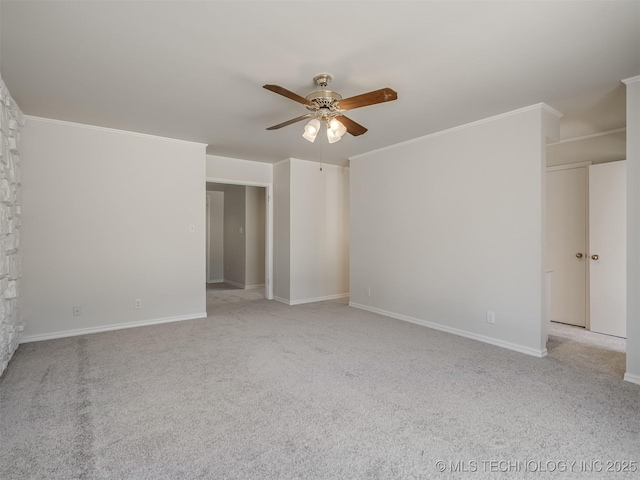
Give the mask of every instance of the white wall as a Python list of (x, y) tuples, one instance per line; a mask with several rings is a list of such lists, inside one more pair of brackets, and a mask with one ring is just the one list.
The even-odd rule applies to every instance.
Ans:
[(260, 187), (246, 186), (245, 219), (245, 227), (246, 231), (245, 240), (245, 255), (246, 263), (245, 284), (246, 288), (253, 288), (265, 285), (265, 220), (266, 214), (265, 191), (265, 187)]
[(322, 166), (315, 162), (296, 159), (291, 159), (291, 224), (290, 257), (291, 286), (290, 303), (300, 303), (348, 296), (349, 288), (349, 169), (344, 167), (329, 165)]
[(274, 174), (276, 217), (276, 299), (289, 304), (298, 304), (348, 296), (349, 278), (349, 169), (326, 164), (322, 169), (319, 163), (296, 159), (290, 159), (275, 165)]
[[(539, 105), (418, 139), (351, 159), (351, 305), (500, 345), (537, 356), (546, 354), (542, 324), (545, 304), (543, 235), (544, 197), (544, 135), (551, 129), (558, 129), (557, 116), (551, 126), (543, 125), (549, 110)], [(495, 324), (486, 323), (486, 311), (495, 311)]]
[(291, 161), (287, 160), (276, 163), (273, 168), (274, 216), (274, 294), (276, 299), (285, 303), (290, 302), (290, 254), (291, 232), (291, 177), (290, 173), (291, 167)]
[(225, 186), (224, 209), (224, 281), (244, 289), (246, 283), (246, 235), (245, 222), (246, 200), (246, 186), (228, 185)]
[(206, 172), (207, 178), (211, 181), (219, 181), (223, 183), (231, 183), (249, 185), (257, 184), (263, 186), (272, 183), (273, 174), (272, 173), (273, 168), (272, 164), (217, 156), (211, 155), (207, 155), (207, 163)]
[[(24, 246), (24, 316), (27, 322), (25, 333), (27, 341), (162, 321), (171, 321), (205, 316), (205, 145), (63, 122), (29, 117), (23, 135), (24, 155), (23, 183), (24, 187), (23, 226)], [(81, 306), (81, 316), (72, 316), (73, 305)], [(142, 299), (142, 309), (134, 310), (135, 298)]]
[(213, 282), (224, 282), (224, 192), (220, 191), (207, 191), (207, 195), (209, 199), (209, 277), (208, 281)]
[(627, 127), (627, 271), (627, 347), (625, 380), (635, 383), (640, 384), (640, 239), (640, 76), (623, 81), (627, 84)]

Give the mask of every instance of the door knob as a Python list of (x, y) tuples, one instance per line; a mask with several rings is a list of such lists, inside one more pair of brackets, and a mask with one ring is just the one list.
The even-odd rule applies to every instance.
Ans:
[(599, 258), (600, 257), (596, 254), (595, 254), (590, 257), (594, 260), (598, 260)]
[(583, 256), (583, 254), (581, 253), (576, 253), (576, 257), (578, 258), (582, 258)]

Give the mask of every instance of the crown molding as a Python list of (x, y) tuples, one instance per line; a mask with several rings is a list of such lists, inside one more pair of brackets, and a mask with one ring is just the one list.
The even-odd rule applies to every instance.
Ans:
[(625, 79), (624, 79), (621, 81), (627, 85), (640, 82), (640, 75), (632, 77)]
[(368, 156), (368, 155), (385, 151), (415, 143), (428, 139), (444, 135), (476, 126), (530, 111), (540, 110), (544, 110), (560, 119), (564, 114), (554, 109), (545, 103), (539, 103), (533, 105), (514, 110), (475, 121), (416, 138), (387, 146), (367, 152), (349, 157), (349, 161), (357, 159)]

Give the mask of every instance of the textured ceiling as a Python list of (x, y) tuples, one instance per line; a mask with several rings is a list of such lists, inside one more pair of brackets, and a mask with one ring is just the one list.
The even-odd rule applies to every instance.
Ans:
[[(291, 157), (345, 164), (347, 157), (543, 101), (564, 113), (562, 138), (578, 137), (625, 126), (624, 89), (619, 80), (640, 74), (640, 0), (575, 2), (549, 1), (400, 2), (396, 1), (354, 2), (253, 2), (1, 1), (1, 74), (16, 100), (26, 114), (207, 143), (210, 154), (269, 162)], [(363, 137), (347, 136), (332, 146), (321, 135), (314, 145), (301, 138), (304, 122), (271, 132), (264, 128), (306, 113), (305, 107), (261, 88), (264, 83), (278, 84), (304, 96), (315, 88), (311, 77), (324, 70), (335, 75), (331, 87), (346, 97), (388, 86), (398, 91), (398, 101), (350, 111), (349, 116), (370, 129)]]

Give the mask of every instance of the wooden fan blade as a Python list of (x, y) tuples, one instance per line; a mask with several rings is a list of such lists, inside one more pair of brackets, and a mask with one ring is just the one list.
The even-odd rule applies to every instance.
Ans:
[(334, 118), (345, 126), (347, 130), (347, 132), (354, 136), (358, 136), (363, 134), (367, 132), (367, 128), (366, 128), (347, 117), (343, 115), (339, 115)]
[(303, 120), (314, 116), (314, 114), (313, 113), (309, 113), (293, 119), (287, 121), (267, 128), (266, 130), (275, 130), (289, 125)]
[(349, 110), (353, 109), (385, 102), (392, 101), (397, 99), (397, 92), (389, 88), (385, 88), (341, 100), (338, 103), (338, 108), (342, 110)]
[(273, 85), (267, 84), (262, 87), (266, 89), (295, 101), (304, 105), (311, 106), (315, 106), (312, 102), (305, 98), (278, 85)]

